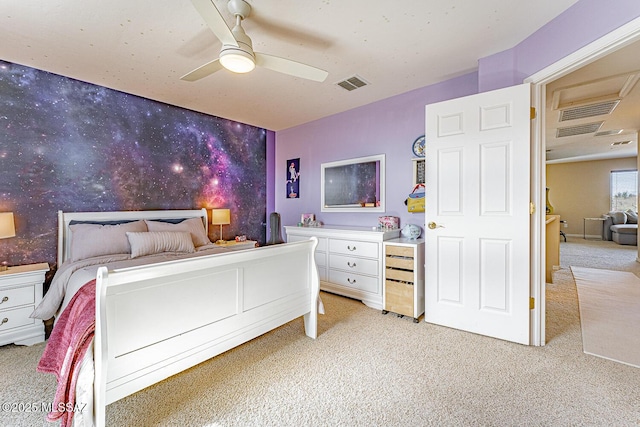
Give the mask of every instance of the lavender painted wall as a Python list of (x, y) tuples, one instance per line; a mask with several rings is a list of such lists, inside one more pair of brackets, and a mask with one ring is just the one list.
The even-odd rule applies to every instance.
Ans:
[(568, 9), (512, 49), (479, 60), (479, 87), (481, 92), (521, 83), (529, 76), (539, 71), (623, 25), (640, 16), (640, 0), (613, 0), (606, 2), (599, 0), (580, 0)]
[[(317, 220), (327, 224), (375, 226), (381, 213), (329, 213), (320, 211), (320, 163), (379, 154), (386, 154), (386, 214), (401, 217), (401, 224), (411, 223), (424, 226), (424, 214), (408, 214), (404, 201), (411, 189), (412, 157), (411, 147), (414, 140), (425, 133), (425, 105), (447, 99), (477, 93), (476, 73), (472, 73), (371, 104), (293, 128), (278, 132), (276, 136), (276, 169), (275, 181), (276, 209), (282, 216), (282, 225), (293, 225), (300, 221), (300, 213), (314, 213)], [(285, 199), (286, 159), (300, 158), (301, 184), (299, 199)]]
[[(400, 216), (401, 224), (414, 223), (424, 228), (424, 215), (408, 214), (403, 202), (411, 188), (411, 142), (424, 132), (424, 108), (427, 104), (522, 83), (523, 79), (630, 21), (640, 16), (640, 1), (636, 0), (581, 0), (512, 49), (479, 60), (478, 72), (449, 80), (303, 125), (278, 132), (276, 136), (276, 173), (275, 180), (276, 210), (280, 212), (283, 225), (297, 224), (301, 213), (315, 213), (318, 220), (330, 224), (376, 226), (378, 213), (320, 213), (320, 163), (376, 154), (386, 154), (387, 172), (386, 179), (387, 215)], [(301, 199), (284, 199), (285, 170), (283, 165), (287, 158), (301, 158), (301, 168), (304, 178)]]

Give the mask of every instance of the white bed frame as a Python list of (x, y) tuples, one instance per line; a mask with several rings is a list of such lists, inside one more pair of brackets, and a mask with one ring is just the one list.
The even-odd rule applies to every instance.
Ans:
[[(96, 301), (94, 409), (95, 426), (105, 426), (107, 405), (248, 341), (303, 315), (306, 335), (315, 339), (317, 334), (317, 314), (319, 299), (319, 282), (314, 256), (317, 239), (284, 244), (110, 271), (103, 267), (98, 270), (96, 288)], [(69, 256), (69, 224), (71, 220), (92, 221), (201, 217), (207, 227), (207, 211), (203, 210), (69, 213), (59, 212), (59, 261), (64, 261)]]

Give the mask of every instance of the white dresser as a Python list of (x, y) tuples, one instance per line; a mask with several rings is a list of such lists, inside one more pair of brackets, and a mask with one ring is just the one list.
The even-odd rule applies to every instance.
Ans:
[(0, 272), (0, 345), (12, 343), (24, 345), (30, 345), (44, 341), (45, 334), (43, 321), (29, 317), (37, 305), (41, 302), (43, 295), (43, 283), (45, 279), (45, 273), (50, 270), (47, 263), (36, 264), (11, 267), (6, 271)]
[(383, 241), (399, 237), (400, 230), (375, 230), (370, 227), (340, 226), (325, 225), (321, 227), (308, 227), (284, 226), (288, 242), (306, 240), (313, 236), (318, 237), (318, 245), (315, 255), (322, 290), (361, 300), (367, 306), (378, 309), (382, 309), (383, 299)]

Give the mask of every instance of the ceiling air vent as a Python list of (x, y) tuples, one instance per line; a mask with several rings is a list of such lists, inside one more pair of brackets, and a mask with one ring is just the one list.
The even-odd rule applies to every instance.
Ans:
[(360, 77), (356, 75), (337, 83), (336, 84), (341, 87), (349, 91), (351, 91), (360, 88), (369, 84), (364, 80)]
[(615, 130), (611, 130), (598, 132), (593, 136), (604, 136), (617, 135), (621, 133), (622, 133), (623, 129), (613, 129)]
[(599, 121), (601, 122), (597, 122), (580, 125), (562, 128), (558, 128), (556, 132), (556, 136), (557, 138), (593, 133), (599, 130), (599, 128), (603, 125), (604, 121)]
[(629, 140), (625, 141), (621, 141), (612, 143), (611, 146), (618, 146), (630, 144), (632, 142)]
[(616, 107), (619, 104), (620, 100), (614, 100), (581, 106), (564, 109), (561, 111), (559, 120), (560, 122), (591, 117), (602, 115), (610, 114)]

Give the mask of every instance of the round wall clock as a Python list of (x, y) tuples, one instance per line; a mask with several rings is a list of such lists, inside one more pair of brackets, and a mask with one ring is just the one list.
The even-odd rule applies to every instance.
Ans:
[(419, 137), (413, 142), (412, 148), (413, 154), (417, 157), (425, 157), (425, 136), (423, 135)]

